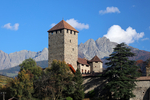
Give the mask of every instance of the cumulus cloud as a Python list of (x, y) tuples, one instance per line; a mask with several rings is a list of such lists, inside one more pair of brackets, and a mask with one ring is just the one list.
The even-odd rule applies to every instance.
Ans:
[(80, 23), (76, 20), (73, 18), (65, 21), (75, 28), (82, 30), (83, 29), (89, 29), (89, 25), (88, 24)]
[(53, 27), (57, 24), (55, 23), (53, 23), (49, 26)]
[(116, 7), (112, 7), (114, 6), (110, 7), (107, 7), (106, 10), (100, 10), (99, 13), (100, 14), (113, 13), (120, 13), (119, 9)]
[(106, 35), (103, 35), (111, 40), (109, 41), (117, 42), (118, 43), (122, 43), (123, 42), (127, 44), (133, 43), (135, 40), (138, 40), (144, 36), (144, 32), (138, 33), (137, 33), (135, 29), (132, 29), (132, 27), (128, 27), (126, 30), (124, 30), (118, 25), (115, 25), (111, 26), (108, 30), (108, 31)]
[(18, 30), (19, 26), (19, 23), (15, 23), (14, 26), (11, 26), (11, 23), (8, 23), (3, 26), (1, 27), (4, 28), (12, 30)]

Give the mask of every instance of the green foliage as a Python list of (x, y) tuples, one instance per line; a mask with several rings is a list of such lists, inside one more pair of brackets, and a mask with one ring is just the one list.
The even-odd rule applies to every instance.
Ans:
[(114, 99), (127, 100), (132, 97), (134, 97), (134, 93), (133, 95), (132, 91), (135, 87), (136, 86), (135, 81), (136, 81), (136, 77), (138, 77), (138, 73), (137, 71), (138, 67), (135, 65), (135, 61), (129, 60), (129, 57), (133, 57), (134, 55), (134, 53), (130, 52), (130, 49), (126, 47), (124, 43), (120, 43), (122, 44), (118, 44), (114, 49), (114, 52), (111, 54), (109, 58), (106, 59), (110, 62), (107, 62), (106, 65), (110, 67), (108, 69), (107, 67), (106, 73), (104, 75), (108, 81), (108, 82), (105, 86), (104, 90), (109, 91), (105, 93), (105, 99)]
[(33, 59), (29, 58), (22, 62), (23, 63), (19, 65), (20, 67), (20, 72), (19, 72), (17, 77), (15, 77), (15, 79), (10, 82), (10, 93), (12, 97), (20, 98), (18, 99), (21, 100), (31, 100), (36, 99), (32, 96), (34, 93), (34, 88), (33, 86), (35, 85), (33, 85), (36, 80), (38, 80), (42, 73), (42, 71), (41, 67), (37, 66), (35, 61)]
[(22, 69), (26, 70), (30, 70), (31, 71), (33, 67), (36, 67), (36, 62), (31, 58), (25, 60), (21, 63), (23, 64), (18, 65), (20, 66), (20, 71), (24, 70)]
[(18, 65), (20, 66), (20, 71), (24, 70), (28, 71), (27, 70), (31, 72), (34, 76), (34, 80), (36, 80), (41, 76), (42, 72), (42, 71), (41, 67), (37, 66), (36, 62), (31, 58), (25, 60), (21, 63), (23, 64)]
[(18, 77), (15, 78), (11, 83), (11, 87), (10, 88), (11, 92), (11, 96), (14, 97), (16, 97), (20, 99), (21, 100), (28, 100), (26, 99), (31, 100), (32, 98), (32, 93), (34, 92), (33, 85), (33, 81), (31, 81), (33, 77), (29, 71), (23, 70), (22, 71), (18, 73)]
[(76, 100), (82, 100), (84, 97), (84, 88), (82, 84), (83, 83), (82, 74), (81, 74), (79, 69), (77, 68), (75, 75), (73, 79), (75, 83), (74, 86), (75, 84), (75, 90), (73, 94), (73, 99)]
[(67, 64), (64, 62), (54, 60), (51, 65), (51, 68), (47, 68), (45, 73), (43, 73), (42, 77), (34, 84), (36, 84), (35, 87), (36, 96), (41, 99), (46, 97), (50, 97), (53, 100), (59, 100), (69, 96), (73, 93), (73, 81), (72, 83), (73, 74), (71, 73), (69, 68)]
[(70, 97), (67, 97), (66, 100), (74, 100)]
[(95, 96), (95, 92), (96, 91), (92, 90), (88, 92), (89, 97), (91, 98)]

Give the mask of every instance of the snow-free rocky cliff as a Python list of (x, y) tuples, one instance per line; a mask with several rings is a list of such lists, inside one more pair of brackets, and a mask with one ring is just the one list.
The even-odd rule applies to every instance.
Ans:
[[(105, 37), (101, 37), (103, 38), (99, 38), (95, 41), (92, 39), (87, 40), (83, 45), (83, 43), (79, 44), (78, 49), (78, 56), (81, 58), (86, 58), (90, 60), (92, 58), (96, 55), (105, 62), (104, 58), (109, 56), (113, 51), (113, 48), (118, 44), (114, 42), (112, 42), (108, 39)], [(18, 65), (22, 63), (25, 59), (32, 58), (36, 61), (39, 61), (48, 60), (48, 50), (49, 49), (45, 48), (41, 51), (37, 52), (33, 52), (25, 50), (8, 54), (0, 50), (0, 70), (10, 68)], [(132, 52), (136, 53), (136, 56), (131, 59), (135, 60), (139, 60), (140, 59), (145, 60), (149, 58), (150, 58), (150, 52), (149, 52), (142, 50), (137, 49), (130, 46), (126, 46), (132, 50)]]

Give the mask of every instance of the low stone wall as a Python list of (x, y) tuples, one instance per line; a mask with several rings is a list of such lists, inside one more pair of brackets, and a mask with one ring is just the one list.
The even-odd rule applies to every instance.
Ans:
[[(129, 99), (132, 100), (150, 100), (150, 77), (141, 77), (137, 79), (138, 81), (136, 83), (137, 86), (136, 87), (133, 91), (133, 92), (136, 96), (136, 97)], [(106, 81), (104, 77), (92, 76), (84, 76), (83, 79), (84, 79), (83, 84), (85, 88), (84, 89), (85, 96), (87, 96), (87, 93), (92, 90), (98, 90), (98, 94), (95, 95), (99, 96), (104, 85)]]
[(133, 91), (133, 92), (136, 96), (136, 97), (129, 99), (132, 100), (150, 100), (150, 96), (149, 98), (150, 94), (150, 88), (149, 90), (150, 86), (150, 80), (138, 80), (140, 81), (136, 82), (137, 86), (136, 87)]

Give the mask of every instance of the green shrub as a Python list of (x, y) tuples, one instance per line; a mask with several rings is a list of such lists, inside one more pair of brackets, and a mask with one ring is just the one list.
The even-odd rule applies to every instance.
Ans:
[(91, 98), (95, 96), (95, 92), (96, 91), (92, 90), (88, 92), (89, 97)]
[(70, 97), (67, 97), (66, 100), (74, 100)]

